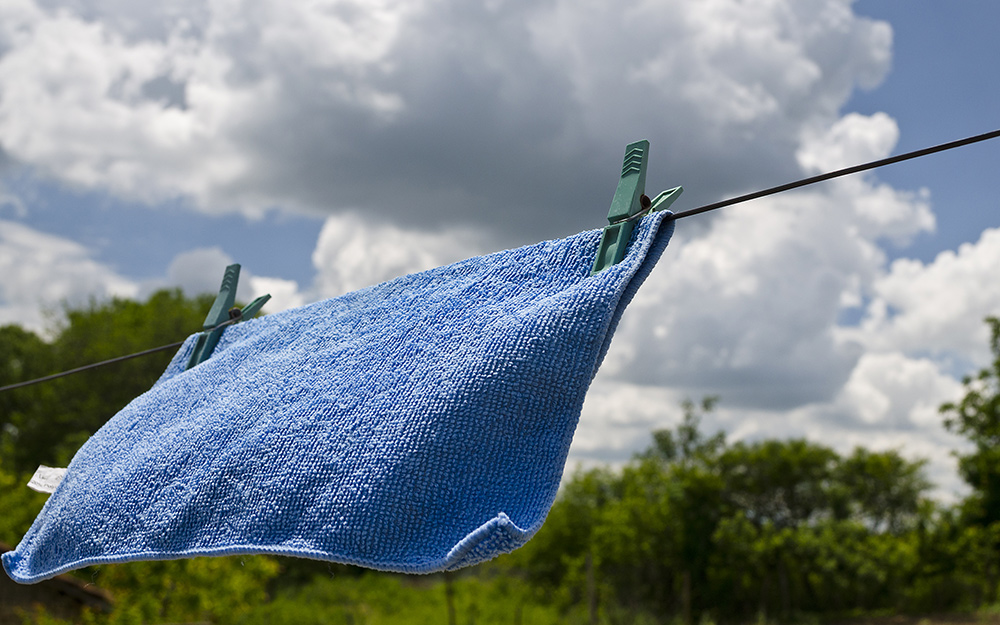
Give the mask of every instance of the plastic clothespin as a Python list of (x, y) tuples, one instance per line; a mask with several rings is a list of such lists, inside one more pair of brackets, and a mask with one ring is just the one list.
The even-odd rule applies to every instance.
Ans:
[(636, 220), (649, 213), (667, 209), (682, 192), (682, 187), (677, 187), (661, 193), (652, 201), (644, 194), (649, 141), (643, 140), (626, 146), (621, 175), (608, 215), (609, 224), (604, 229), (591, 273), (593, 275), (623, 260)]
[(222, 334), (227, 326), (255, 316), (270, 298), (269, 294), (259, 297), (242, 309), (234, 306), (241, 265), (233, 264), (226, 268), (220, 291), (207, 316), (203, 328), (203, 332), (199, 335), (194, 349), (190, 357), (186, 368), (190, 369), (208, 359), (214, 350)]

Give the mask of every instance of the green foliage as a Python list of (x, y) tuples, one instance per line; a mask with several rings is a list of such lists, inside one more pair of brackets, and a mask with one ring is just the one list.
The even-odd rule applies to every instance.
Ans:
[(47, 496), (27, 488), (26, 484), (30, 478), (30, 474), (13, 472), (6, 464), (5, 456), (0, 455), (0, 513), (0, 541), (12, 546), (18, 543), (44, 505)]
[(875, 532), (901, 533), (921, 520), (922, 495), (932, 486), (923, 473), (926, 461), (911, 462), (904, 459), (896, 451), (874, 452), (858, 447), (850, 456), (841, 460), (836, 471), (832, 476), (834, 488), (843, 490), (842, 510), (838, 510), (838, 516), (848, 515), (852, 518), (867, 525)]
[(730, 447), (720, 457), (720, 467), (727, 480), (728, 496), (734, 507), (740, 509), (757, 526), (768, 524), (781, 528), (796, 526), (833, 513), (834, 503), (831, 490), (833, 473), (839, 457), (833, 450), (801, 439), (793, 440), (767, 440), (750, 444), (741, 442)]
[[(904, 609), (914, 594), (907, 590), (920, 569), (919, 530), (935, 509), (923, 497), (929, 486), (922, 472), (924, 463), (907, 461), (894, 451), (875, 452), (859, 449), (846, 458), (824, 446), (802, 440), (767, 440), (729, 444), (721, 433), (707, 438), (699, 430), (701, 415), (714, 407), (710, 399), (699, 406), (685, 401), (684, 418), (675, 430), (655, 432), (651, 446), (617, 474), (602, 469), (579, 474), (569, 481), (538, 536), (515, 556), (517, 563), (537, 584), (552, 587), (553, 602), (566, 614), (597, 597), (602, 615), (671, 615), (685, 622), (708, 619), (800, 618), (803, 613), (834, 614), (858, 610)], [(588, 574), (596, 578), (588, 587)]]
[[(506, 557), (506, 561), (511, 563), (511, 568), (526, 571), (530, 579), (549, 588), (556, 588), (568, 573), (575, 578), (584, 575), (582, 568), (586, 554), (594, 538), (593, 533), (608, 502), (616, 500), (620, 495), (612, 490), (615, 486), (615, 474), (606, 469), (596, 469), (590, 471), (578, 473), (565, 485), (558, 502), (550, 511), (542, 530), (530, 544), (532, 548), (519, 550)], [(580, 598), (577, 593), (571, 592), (561, 598), (563, 604), (575, 603)]]
[(948, 429), (969, 439), (976, 447), (971, 453), (959, 454), (959, 471), (968, 484), (975, 490), (975, 496), (967, 502), (966, 512), (971, 520), (981, 525), (989, 525), (1000, 520), (1000, 317), (987, 317), (986, 322), (990, 327), (990, 346), (993, 357), (992, 365), (979, 371), (977, 375), (964, 378), (965, 395), (959, 402), (942, 404), (941, 412), (947, 415), (944, 423)]
[[(898, 452), (856, 449), (848, 455), (803, 439), (728, 442), (722, 432), (707, 437), (701, 430), (701, 418), (715, 408), (716, 398), (682, 404), (683, 418), (676, 428), (653, 432), (650, 446), (617, 472), (606, 468), (578, 472), (567, 480), (541, 531), (522, 549), (460, 574), (421, 577), (384, 574), (332, 563), (264, 556), (227, 557), (101, 565), (77, 573), (113, 594), (116, 606), (110, 614), (81, 613), (81, 622), (91, 625), (116, 625), (173, 622), (246, 623), (478, 623), (702, 623), (815, 621), (867, 613), (969, 611), (997, 605), (1000, 580), (1000, 319), (989, 318), (994, 365), (965, 380), (965, 398), (943, 406), (947, 427), (973, 441), (974, 451), (960, 457), (962, 474), (976, 492), (958, 507), (947, 508), (927, 500), (923, 461), (909, 461)], [(38, 463), (64, 465), (78, 446), (110, 416), (156, 381), (172, 354), (167, 353), (0, 395), (0, 540), (17, 543), (46, 499), (23, 486)], [(0, 385), (180, 340), (200, 326), (212, 297), (190, 299), (166, 290), (141, 303), (118, 299), (67, 312), (48, 340), (15, 326), (0, 327)], [(40, 608), (25, 615), (26, 622), (62, 625)]]
[(914, 612), (940, 612), (946, 609), (969, 611), (996, 601), (998, 580), (996, 541), (1000, 532), (1000, 524), (985, 526), (968, 523), (960, 509), (937, 509), (927, 515), (927, 522), (916, 530), (917, 561), (909, 585), (905, 590), (907, 609)]
[(713, 556), (712, 578), (716, 591), (730, 596), (729, 610), (734, 614), (757, 614), (787, 618), (796, 613), (844, 613), (855, 610), (898, 609), (905, 607), (902, 594), (907, 574), (917, 564), (913, 537), (874, 533), (859, 523), (848, 520), (827, 519), (814, 523), (780, 527), (770, 522), (756, 524), (738, 514), (722, 522), (714, 538), (717, 549)]
[(670, 463), (675, 462), (685, 463), (694, 462), (701, 458), (713, 456), (725, 443), (725, 434), (720, 432), (706, 439), (700, 430), (701, 415), (712, 411), (719, 400), (716, 396), (704, 397), (698, 407), (689, 398), (682, 402), (683, 419), (674, 432), (668, 429), (657, 430), (652, 433), (653, 445), (637, 457)]
[[(318, 576), (307, 584), (284, 590), (267, 605), (242, 619), (245, 624), (302, 625), (344, 623), (368, 624), (437, 625), (447, 622), (447, 580), (446, 576), (415, 577), (367, 572), (359, 576), (340, 577)], [(519, 623), (540, 624), (563, 622), (557, 609), (540, 602), (532, 586), (514, 576), (465, 575), (451, 581), (456, 620), (461, 623), (475, 623), (479, 625)]]
[[(212, 295), (186, 299), (179, 291), (159, 291), (143, 303), (117, 298), (104, 302), (93, 301), (85, 308), (64, 310), (64, 317), (54, 328), (54, 340), (47, 342), (31, 332), (12, 326), (0, 327), (0, 385), (9, 384), (176, 342), (199, 330), (213, 299)], [(65, 466), (81, 444), (112, 416), (138, 395), (149, 389), (162, 373), (174, 352), (166, 351), (0, 394), (0, 450), (17, 471), (33, 471), (38, 465)]]
[[(0, 458), (6, 459), (8, 469), (16, 467), (23, 471), (33, 470), (38, 463), (34, 464), (14, 461), (16, 457), (23, 455), (19, 444), (22, 430), (32, 429), (49, 408), (57, 402), (53, 387), (42, 384), (0, 393)], [(53, 348), (34, 333), (16, 326), (2, 326), (0, 330), (0, 386), (40, 377), (50, 373), (56, 368)]]
[(142, 622), (179, 622), (206, 621), (214, 623), (241, 623), (254, 608), (266, 602), (268, 597), (266, 592), (267, 582), (279, 573), (280, 565), (274, 558), (263, 556), (229, 556), (225, 557), (206, 557), (176, 560), (140, 562), (92, 567), (90, 579), (99, 586), (108, 590), (115, 597), (118, 608), (108, 621), (115, 623), (121, 618), (133, 619), (137, 615)]

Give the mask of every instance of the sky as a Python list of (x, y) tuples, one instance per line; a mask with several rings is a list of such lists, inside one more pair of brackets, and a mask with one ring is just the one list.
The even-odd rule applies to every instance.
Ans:
[[(642, 138), (651, 141), (647, 193), (683, 184), (678, 211), (833, 169), (1000, 128), (998, 4), (987, 0), (942, 3), (929, 0), (484, 0), (217, 0), (138, 3), (121, 0), (0, 0), (0, 321), (50, 332), (52, 311), (93, 298), (145, 297), (161, 287), (216, 293), (225, 264), (242, 263), (241, 299), (271, 292), (270, 314), (478, 254), (572, 234), (604, 224), (626, 144)], [(960, 377), (990, 362), (984, 316), (1000, 313), (1000, 214), (992, 184), (1000, 164), (1000, 139), (686, 219), (627, 312), (590, 392), (570, 454), (570, 467), (623, 462), (650, 443), (650, 431), (676, 425), (684, 398), (720, 397), (704, 429), (724, 429), (732, 440), (803, 437), (847, 453), (857, 444), (923, 459), (942, 499), (963, 494), (951, 452), (964, 444), (943, 429), (937, 407), (962, 395)]]

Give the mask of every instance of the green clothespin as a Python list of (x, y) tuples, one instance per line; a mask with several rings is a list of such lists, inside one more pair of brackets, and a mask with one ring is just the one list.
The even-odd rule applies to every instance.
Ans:
[(234, 307), (236, 293), (241, 265), (233, 264), (226, 268), (220, 291), (207, 316), (203, 327), (203, 331), (198, 337), (197, 342), (187, 364), (188, 370), (210, 357), (226, 327), (242, 320), (251, 318), (256, 315), (271, 296), (269, 294), (259, 297), (242, 309)]
[(636, 221), (647, 213), (667, 209), (683, 191), (682, 187), (677, 187), (661, 193), (652, 201), (644, 194), (649, 141), (643, 140), (627, 145), (621, 175), (608, 215), (609, 224), (604, 229), (591, 274), (592, 276), (621, 261), (624, 257)]

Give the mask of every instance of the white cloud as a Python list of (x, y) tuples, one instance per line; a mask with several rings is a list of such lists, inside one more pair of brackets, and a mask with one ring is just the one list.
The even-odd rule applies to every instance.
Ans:
[(961, 365), (984, 365), (988, 359), (987, 329), (983, 321), (986, 316), (1000, 314), (1000, 284), (996, 279), (996, 268), (1000, 266), (1000, 228), (986, 229), (977, 242), (962, 244), (957, 251), (943, 251), (932, 263), (925, 264), (917, 260), (903, 258), (893, 262), (888, 272), (872, 285), (873, 296), (860, 327), (843, 331), (844, 336), (862, 343), (870, 350), (902, 350), (906, 352), (927, 352), (947, 361), (954, 360)]
[(251, 276), (249, 281), (251, 288), (251, 300), (266, 294), (272, 296), (263, 309), (267, 314), (271, 314), (292, 308), (301, 306), (307, 303), (304, 296), (300, 293), (298, 282), (291, 280), (287, 280), (279, 278)]
[[(256, 275), (246, 267), (241, 268), (237, 299), (246, 303), (265, 293), (273, 297), (264, 307), (265, 313), (274, 313), (322, 299), (337, 296), (404, 275), (437, 267), (487, 251), (484, 238), (476, 232), (458, 227), (433, 231), (423, 231), (403, 228), (390, 224), (377, 224), (352, 213), (326, 218), (311, 258), (316, 271), (313, 283), (305, 289), (298, 282), (277, 277)], [(146, 281), (141, 293), (147, 295), (157, 289), (179, 287), (188, 295), (217, 293), (226, 267), (235, 261), (219, 247), (192, 249), (178, 254), (171, 262), (164, 277)]]
[(941, 372), (936, 364), (926, 358), (910, 358), (899, 352), (869, 353), (861, 358), (841, 392), (837, 402), (846, 412), (865, 424), (871, 426), (891, 427), (896, 429), (939, 428), (942, 423), (937, 409), (942, 403), (956, 399), (961, 393), (961, 386), (955, 379)]
[(0, 215), (6, 213), (10, 216), (17, 218), (24, 218), (27, 214), (27, 209), (23, 201), (17, 195), (5, 193), (0, 186)]
[[(178, 287), (189, 296), (206, 293), (211, 294), (218, 293), (226, 268), (235, 261), (218, 247), (190, 250), (177, 255), (171, 262), (167, 269), (166, 284), (172, 287)], [(241, 269), (241, 278), (238, 283), (237, 298), (247, 301), (249, 290), (245, 273)]]
[[(1000, 252), (1000, 233), (986, 232), (980, 242), (943, 255), (930, 265), (904, 259), (888, 265), (880, 240), (905, 241), (935, 225), (926, 194), (901, 193), (866, 176), (856, 176), (806, 191), (781, 195), (725, 210), (701, 233), (678, 222), (675, 238), (626, 313), (586, 405), (579, 440), (574, 442), (570, 459), (587, 463), (605, 457), (622, 459), (650, 442), (642, 431), (676, 424), (680, 398), (720, 395), (721, 408), (705, 420), (705, 432), (724, 429), (732, 439), (804, 437), (846, 453), (858, 445), (874, 449), (899, 449), (907, 458), (929, 460), (928, 474), (938, 485), (937, 496), (950, 500), (966, 492), (955, 472), (953, 452), (964, 441), (945, 432), (937, 407), (962, 395), (951, 362), (974, 344), (981, 364), (985, 340), (978, 328), (991, 303), (999, 304), (986, 282)], [(895, 122), (885, 116), (846, 118), (819, 143), (802, 148), (799, 157), (822, 168), (839, 166), (837, 161), (882, 158), (892, 149), (896, 134)], [(865, 316), (858, 327), (840, 322), (846, 311)], [(932, 359), (926, 352), (934, 344), (941, 347)]]
[[(959, 398), (962, 386), (929, 359), (913, 358), (897, 353), (862, 355), (845, 383), (832, 398), (791, 409), (747, 408), (723, 400), (716, 410), (704, 416), (701, 429), (706, 436), (724, 430), (729, 441), (746, 440), (804, 438), (848, 455), (857, 446), (877, 451), (896, 450), (909, 460), (928, 460), (926, 472), (935, 485), (933, 495), (943, 501), (954, 501), (969, 491), (957, 476), (953, 451), (967, 449), (967, 442), (944, 431), (938, 411), (939, 404)], [(651, 430), (676, 427), (681, 421), (680, 403), (684, 398), (699, 399), (687, 387), (668, 385), (658, 387), (642, 385), (600, 374), (589, 393), (570, 452), (568, 466), (620, 465), (633, 454), (651, 445)]]
[(44, 311), (58, 311), (63, 304), (84, 305), (91, 298), (112, 297), (134, 297), (138, 291), (137, 285), (96, 260), (88, 250), (73, 241), (43, 233), (16, 222), (0, 220), (0, 324), (15, 323), (44, 334), (48, 329)]
[(571, 448), (571, 463), (620, 462), (628, 458), (630, 453), (646, 448), (650, 442), (650, 433), (654, 430), (674, 427), (681, 419), (680, 403), (685, 398), (680, 390), (637, 385), (623, 380), (610, 380), (604, 376), (599, 376), (594, 382), (586, 398), (578, 427)]
[(388, 224), (373, 224), (356, 215), (347, 214), (328, 218), (321, 231), (313, 257), (317, 273), (313, 288), (314, 298), (333, 297), (404, 275), (451, 263), (484, 251), (482, 237), (470, 230), (455, 228), (431, 232), (404, 229)]
[(701, 236), (685, 238), (686, 222), (677, 223), (678, 233), (623, 320), (619, 338), (608, 357), (608, 373), (643, 383), (688, 387), (695, 393), (719, 394), (734, 405), (749, 407), (786, 408), (832, 398), (847, 380), (862, 353), (862, 344), (834, 331), (843, 312), (861, 301), (884, 270), (886, 257), (875, 241), (885, 236), (911, 236), (933, 225), (927, 202), (862, 178), (832, 183), (822, 189), (777, 196), (724, 210)]
[(655, 169), (684, 182), (694, 202), (799, 173), (795, 153), (805, 135), (826, 132), (856, 85), (875, 86), (888, 69), (891, 40), (889, 25), (854, 16), (849, 0), (780, 1), (749, 5), (731, 0), (649, 2), (600, 0), (583, 7), (569, 0), (488, 3), (351, 0), (303, 2), (227, 0), (132, 5), (110, 0), (17, 0), (0, 6), (0, 146), (10, 157), (58, 180), (149, 201), (180, 195), (207, 212), (240, 210), (252, 215), (275, 206), (325, 212), (357, 207), (398, 222), (433, 227), (456, 222), (488, 224), (495, 229), (550, 236), (595, 223), (614, 183), (615, 159), (625, 143), (646, 135), (657, 147)]
[[(104, 23), (82, 20), (65, 10), (48, 13), (23, 1), (16, 4), (14, 19), (0, 20), (8, 26), (1, 36), (10, 48), (0, 59), (0, 141), (10, 156), (67, 182), (148, 201), (176, 194), (188, 194), (209, 199), (213, 188), (232, 183), (248, 168), (226, 137), (228, 125), (240, 123), (241, 107), (249, 107), (253, 95), (232, 87), (222, 96), (196, 79), (225, 73), (230, 63), (213, 55), (200, 53), (177, 31), (166, 43), (147, 40), (131, 41)], [(179, 84), (186, 104), (166, 101), (145, 91), (148, 84)], [(194, 82), (186, 92), (183, 86), (190, 79)], [(9, 6), (2, 17), (12, 18)], [(188, 104), (199, 113), (189, 114)]]
[(969, 443), (945, 430), (939, 408), (942, 403), (959, 399), (962, 394), (962, 386), (937, 363), (929, 359), (911, 356), (898, 352), (869, 352), (860, 358), (846, 383), (833, 401), (805, 406), (784, 417), (803, 422), (810, 438), (833, 446), (844, 453), (857, 446), (875, 450), (895, 449), (911, 460), (924, 459), (928, 461), (927, 474), (936, 485), (935, 496), (945, 500), (953, 500), (969, 491), (958, 477), (953, 451), (968, 449)]
[[(148, 294), (157, 289), (164, 288), (179, 288), (188, 296), (218, 293), (226, 268), (234, 262), (232, 258), (218, 247), (195, 249), (180, 253), (171, 261), (165, 278), (147, 281), (144, 285), (143, 293)], [(302, 305), (307, 302), (296, 281), (281, 278), (255, 275), (245, 267), (241, 267), (236, 296), (238, 302), (247, 303), (260, 296), (270, 293), (271, 297), (262, 310), (269, 314)]]
[(843, 117), (822, 132), (813, 135), (817, 129), (807, 129), (802, 145), (797, 154), (798, 161), (807, 172), (817, 173), (835, 170), (886, 157), (898, 141), (899, 133), (898, 127), (894, 120), (885, 113), (879, 113), (869, 116), (852, 113)]
[[(818, 174), (888, 157), (900, 136), (896, 121), (883, 112), (868, 116), (852, 113), (843, 117), (831, 126), (818, 134), (806, 130), (801, 146), (796, 154), (798, 162), (806, 172)], [(924, 190), (917, 194), (900, 192), (887, 185), (870, 185), (864, 176), (856, 176), (838, 181), (839, 188), (850, 190), (850, 199), (841, 193), (841, 199), (848, 199), (853, 205), (853, 227), (857, 228), (856, 234), (875, 244), (882, 237), (901, 247), (907, 246), (916, 234), (933, 231), (936, 225), (935, 218), (928, 206), (929, 192)]]
[[(357, 215), (347, 214), (328, 218), (324, 223), (312, 257), (316, 272), (313, 284), (304, 289), (298, 282), (277, 277), (257, 275), (242, 267), (236, 299), (247, 302), (267, 293), (273, 296), (263, 309), (268, 314), (300, 306), (325, 298), (334, 297), (407, 274), (427, 270), (488, 251), (484, 238), (471, 230), (456, 228), (428, 232), (403, 228), (389, 224), (373, 224)], [(142, 287), (140, 295), (147, 295), (160, 288), (180, 288), (188, 295), (218, 292), (225, 268), (235, 261), (218, 247), (192, 249), (178, 254), (171, 262), (164, 277), (146, 281)]]

